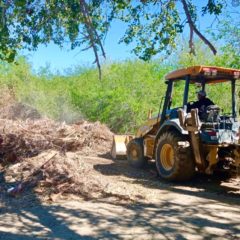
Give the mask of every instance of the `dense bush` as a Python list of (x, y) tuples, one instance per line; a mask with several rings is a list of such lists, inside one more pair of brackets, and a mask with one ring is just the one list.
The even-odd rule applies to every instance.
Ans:
[[(47, 69), (43, 69), (37, 74), (31, 73), (31, 67), (24, 58), (19, 58), (18, 65), (0, 64), (0, 82), (2, 89), (8, 88), (16, 100), (29, 104), (36, 108), (43, 115), (58, 120), (63, 120), (70, 122), (83, 118), (93, 121), (98, 120), (107, 124), (114, 132), (133, 132), (146, 119), (148, 110), (151, 109), (157, 114), (159, 109), (159, 105), (164, 95), (166, 88), (164, 81), (165, 74), (176, 68), (202, 64), (207, 65), (213, 65), (240, 68), (239, 63), (230, 48), (224, 49), (223, 54), (216, 57), (211, 56), (202, 46), (198, 46), (197, 56), (191, 56), (184, 49), (176, 53), (174, 57), (164, 61), (157, 60), (149, 62), (144, 62), (135, 60), (116, 63), (107, 64), (103, 66), (103, 79), (99, 82), (97, 70), (89, 68), (82, 68), (76, 70), (68, 71), (68, 75), (51, 74)], [(230, 88), (229, 84), (211, 85), (207, 90), (210, 97), (227, 112), (230, 111)], [(174, 90), (173, 101), (174, 106), (181, 106), (183, 90), (183, 84), (176, 82)], [(190, 100), (195, 100), (197, 87), (193, 85), (190, 89)]]

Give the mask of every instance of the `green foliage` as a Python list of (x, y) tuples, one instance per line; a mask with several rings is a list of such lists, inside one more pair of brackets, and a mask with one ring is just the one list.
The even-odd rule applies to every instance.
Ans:
[(234, 12), (236, 13), (229, 13), (218, 23), (217, 27), (217, 31), (212, 33), (213, 37), (214, 35), (215, 40), (218, 39), (224, 40), (226, 47), (226, 49), (231, 49), (235, 52), (236, 56), (240, 54), (240, 12), (238, 11)]
[[(28, 104), (34, 107), (43, 115), (58, 120), (63, 120), (70, 122), (83, 118), (93, 121), (100, 121), (107, 124), (113, 131), (122, 133), (133, 132), (146, 120), (149, 108), (153, 110), (154, 114), (158, 113), (161, 100), (164, 97), (166, 88), (164, 81), (165, 74), (175, 69), (195, 65), (211, 65), (240, 68), (240, 63), (231, 52), (231, 48), (223, 48), (221, 55), (214, 57), (199, 43), (196, 57), (188, 54), (184, 49), (175, 54), (173, 59), (169, 59), (166, 61), (151, 61), (146, 63), (142, 61), (128, 61), (103, 65), (103, 78), (101, 82), (98, 79), (98, 73), (96, 69), (85, 68), (81, 68), (69, 71), (67, 76), (54, 75), (49, 71), (49, 67), (44, 68), (36, 75), (31, 72), (31, 68), (24, 58), (20, 58), (17, 65), (13, 64), (0, 63), (0, 86), (2, 90), (7, 88), (13, 92), (17, 100)], [(231, 110), (230, 84), (219, 84), (206, 87), (208, 96), (227, 113)], [(173, 107), (180, 107), (182, 104), (184, 87), (183, 82), (177, 82), (174, 87), (173, 100)], [(196, 100), (196, 91), (200, 88), (192, 84), (190, 88), (189, 100), (192, 101)]]
[[(67, 41), (71, 49), (78, 47), (85, 49), (93, 48), (97, 64), (99, 65), (98, 51), (105, 55), (102, 44), (112, 21), (116, 19), (124, 21), (127, 25), (126, 32), (121, 41), (127, 44), (134, 42), (136, 45), (133, 49), (134, 53), (143, 60), (148, 60), (153, 56), (161, 52), (168, 52), (176, 47), (176, 40), (178, 35), (183, 32), (183, 28), (189, 24), (186, 20), (186, 15), (191, 18), (193, 25), (200, 16), (197, 10), (197, 6), (202, 9), (202, 14), (220, 15), (227, 4), (225, 0), (210, 0), (197, 5), (191, 0), (181, 0), (179, 5), (177, 0), (162, 0), (158, 1), (152, 0), (133, 1), (125, 0), (95, 0), (91, 1), (79, 0), (52, 0), (48, 1), (44, 0), (20, 0), (14, 1), (2, 0), (0, 6), (0, 59), (6, 60), (10, 62), (14, 61), (16, 55), (19, 50), (23, 48), (31, 50), (35, 50), (39, 44), (47, 44), (52, 42), (62, 47)], [(181, 7), (184, 3), (189, 12), (189, 14)], [(182, 10), (185, 14), (182, 17)]]
[[(38, 45), (52, 42), (62, 47), (64, 43), (68, 42), (71, 49), (81, 46), (87, 48), (100, 45), (97, 35), (101, 40), (104, 36), (108, 28), (108, 20), (103, 17), (106, 12), (104, 8), (99, 8), (101, 1), (90, 1), (88, 8), (85, 12), (83, 9), (83, 3), (86, 1), (72, 0), (73, 1), (65, 0), (61, 1), (57, 0), (46, 1), (32, 0), (20, 0), (14, 1), (2, 0), (0, 7), (0, 59), (10, 62), (14, 60), (17, 53), (20, 49), (36, 50)], [(90, 21), (86, 20), (86, 16), (90, 18)]]
[(0, 82), (1, 86), (11, 86), (14, 90), (17, 100), (29, 104), (39, 110), (41, 114), (57, 120), (66, 120), (70, 122), (83, 117), (93, 121), (100, 121), (108, 124), (110, 128), (117, 132), (129, 132), (138, 127), (146, 117), (150, 107), (157, 113), (159, 108), (159, 103), (165, 92), (164, 75), (172, 69), (157, 62), (144, 63), (140, 61), (127, 61), (123, 63), (114, 63), (104, 66), (103, 70), (104, 76), (103, 81), (99, 83), (97, 69), (87, 69), (79, 75), (73, 74), (69, 76), (49, 76), (49, 74), (36, 76), (31, 73), (29, 66), (24, 59), (20, 59), (18, 66), (12, 65), (2, 66), (0, 73)]
[[(222, 14), (223, 10), (228, 6), (225, 0), (220, 0), (216, 1), (212, 0), (196, 4), (196, 2), (191, 0), (181, 0), (179, 5), (177, 0), (163, 1), (165, 0), (157, 1), (151, 1), (145, 0), (140, 2), (128, 1), (119, 1), (125, 3), (124, 6), (116, 7), (118, 9), (116, 17), (127, 23), (127, 29), (123, 37), (120, 42), (123, 42), (127, 44), (133, 43), (137, 45), (133, 48), (133, 52), (141, 59), (146, 60), (150, 60), (151, 58), (159, 53), (165, 52), (168, 54), (177, 47), (177, 39), (183, 31), (184, 27), (190, 24), (186, 19), (187, 15), (186, 8), (181, 8), (186, 2), (186, 7), (189, 12), (189, 17), (194, 25), (200, 19), (201, 15), (197, 9), (199, 6), (201, 8), (202, 16), (208, 14), (217, 16)], [(193, 25), (189, 27), (193, 30)]]
[(183, 28), (178, 11), (176, 7), (176, 1), (172, 0), (170, 1), (166, 1), (164, 4), (160, 1), (149, 1), (144, 4), (140, 3), (136, 5), (133, 3), (128, 5), (125, 10), (127, 10), (127, 14), (121, 17), (122, 20), (129, 23), (127, 30), (124, 36), (121, 41), (128, 44), (136, 40), (137, 45), (132, 51), (143, 60), (150, 60), (150, 58), (160, 52), (164, 51), (168, 51), (176, 46), (175, 41), (176, 37), (178, 33), (182, 32)]
[(202, 8), (202, 14), (205, 15), (207, 13), (218, 15), (222, 13), (223, 6), (227, 3), (225, 1), (221, 1), (209, 0), (207, 5), (203, 7)]
[(228, 44), (219, 48), (220, 50), (218, 55), (214, 56), (211, 53), (209, 49), (200, 42), (196, 42), (196, 55), (190, 54), (187, 49), (186, 45), (181, 46), (180, 50), (176, 51), (172, 58), (171, 56), (169, 61), (180, 67), (188, 67), (194, 65), (210, 65), (222, 67), (234, 68), (239, 69), (240, 67), (240, 60), (239, 62), (240, 57), (239, 55), (232, 45)]
[(88, 119), (94, 121), (99, 120), (108, 124), (114, 131), (121, 132), (128, 132), (140, 125), (147, 115), (147, 111), (151, 108), (156, 112), (158, 111), (159, 101), (164, 94), (165, 90), (165, 85), (162, 77), (171, 69), (166, 66), (159, 67), (161, 63), (157, 62), (144, 63), (139, 61), (127, 61), (123, 63), (114, 63), (110, 65), (106, 65), (103, 69), (104, 77), (102, 82), (97, 81), (96, 71), (91, 70), (83, 74), (75, 81), (71, 80), (70, 88), (72, 103), (80, 109)]

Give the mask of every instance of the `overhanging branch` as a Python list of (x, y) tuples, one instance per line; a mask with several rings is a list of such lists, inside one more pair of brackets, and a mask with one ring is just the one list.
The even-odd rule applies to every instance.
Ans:
[(196, 33), (197, 36), (210, 48), (214, 55), (216, 55), (217, 51), (216, 49), (208, 39), (197, 29), (191, 17), (191, 16), (186, 0), (181, 0), (182, 4), (183, 4), (183, 8), (187, 18), (190, 29), (190, 37), (189, 44), (190, 50), (192, 53), (194, 48), (193, 37), (193, 33)]
[(105, 52), (100, 38), (96, 30), (93, 25), (88, 9), (88, 6), (85, 0), (80, 0), (80, 6), (81, 12), (84, 18), (84, 23), (86, 27), (90, 43), (90, 47), (92, 47), (95, 57), (95, 59), (94, 63), (96, 63), (98, 68), (99, 76), (100, 81), (102, 77), (101, 66), (98, 51), (98, 45), (100, 48), (103, 56), (105, 59)]

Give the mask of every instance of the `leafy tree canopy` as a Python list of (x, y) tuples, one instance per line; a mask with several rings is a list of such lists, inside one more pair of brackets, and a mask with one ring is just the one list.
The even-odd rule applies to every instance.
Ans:
[(235, 17), (230, 16), (232, 15), (225, 16), (225, 18), (221, 21), (218, 23), (217, 27), (218, 31), (213, 34), (216, 40), (217, 39), (223, 39), (227, 47), (230, 48), (235, 51), (236, 55), (240, 55), (240, 11), (235, 13), (234, 12)]
[[(224, 8), (230, 3), (226, 0), (218, 0), (198, 1), (198, 7), (195, 0), (143, 0), (139, 1), (121, 0), (14, 0), (0, 0), (0, 59), (9, 61), (13, 61), (19, 49), (24, 49), (35, 50), (39, 44), (47, 44), (51, 41), (60, 46), (68, 42), (72, 49), (80, 47), (84, 50), (92, 48), (95, 55), (95, 60), (100, 71), (100, 63), (99, 56), (105, 54), (102, 42), (103, 42), (112, 21), (116, 19), (123, 21), (127, 24), (126, 32), (121, 41), (127, 44), (134, 42), (136, 44), (133, 51), (137, 56), (144, 60), (148, 60), (153, 56), (162, 51), (169, 51), (176, 46), (176, 38), (179, 33), (182, 33), (185, 26), (189, 26), (190, 32), (189, 45), (192, 53), (194, 53), (193, 37), (194, 33), (216, 54), (216, 49), (208, 39), (201, 33), (197, 27), (196, 22), (199, 17), (199, 13), (196, 7), (201, 8), (201, 15), (209, 14), (217, 16), (222, 14)], [(232, 2), (239, 4), (238, 1), (234, 0)]]

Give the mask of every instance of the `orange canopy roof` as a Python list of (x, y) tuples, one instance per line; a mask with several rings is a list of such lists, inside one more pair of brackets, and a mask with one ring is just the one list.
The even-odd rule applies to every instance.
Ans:
[(165, 79), (168, 80), (184, 80), (186, 76), (190, 76), (190, 81), (194, 83), (195, 82), (196, 82), (200, 83), (204, 81), (207, 83), (215, 83), (227, 81), (234, 79), (240, 79), (240, 69), (235, 69), (227, 68), (212, 66), (194, 66), (186, 68), (185, 68), (174, 71), (166, 75)]

